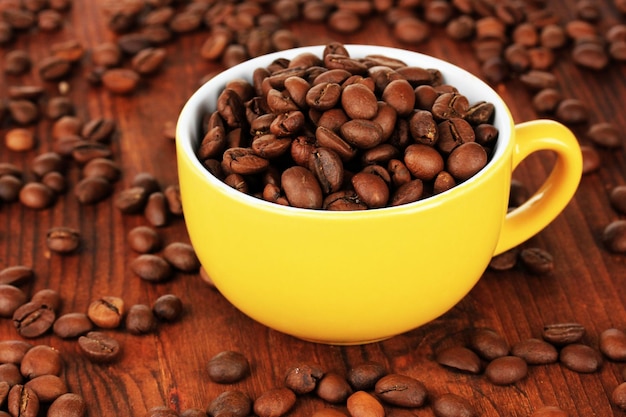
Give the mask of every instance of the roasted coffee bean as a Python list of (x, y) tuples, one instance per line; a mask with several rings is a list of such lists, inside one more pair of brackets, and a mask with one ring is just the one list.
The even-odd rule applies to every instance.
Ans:
[(20, 189), (19, 196), (20, 203), (26, 207), (37, 210), (40, 210), (48, 208), (53, 205), (56, 199), (55, 193), (47, 186), (39, 182), (29, 182)]
[(105, 118), (95, 118), (85, 123), (81, 131), (81, 136), (87, 140), (102, 143), (107, 143), (116, 130), (116, 124), (114, 120)]
[(605, 247), (610, 251), (616, 253), (622, 253), (626, 252), (626, 220), (620, 220), (615, 220), (608, 224), (604, 229), (602, 235), (602, 241)]
[(556, 88), (558, 83), (558, 82), (554, 74), (546, 71), (536, 70), (531, 70), (520, 76), (520, 81), (527, 87), (532, 90), (539, 91), (548, 88)]
[(40, 60), (37, 66), (38, 73), (43, 80), (50, 81), (55, 81), (65, 77), (69, 74), (72, 68), (72, 63), (65, 58), (56, 56), (52, 56), (46, 57)]
[(331, 149), (320, 147), (313, 151), (309, 156), (309, 162), (308, 167), (316, 177), (321, 187), (324, 194), (329, 194), (338, 191), (343, 184), (344, 180), (344, 173), (343, 164), (339, 155)]
[(477, 354), (468, 348), (461, 346), (451, 346), (453, 347), (445, 348), (437, 352), (435, 358), (436, 362), (443, 366), (459, 371), (466, 372), (472, 374), (477, 374), (481, 372), (482, 368), (481, 361)]
[(92, 176), (101, 177), (112, 183), (116, 182), (121, 177), (121, 167), (114, 161), (110, 159), (101, 157), (97, 157), (88, 161), (84, 166), (82, 170), (83, 177), (90, 177)]
[(616, 127), (614, 124), (607, 122), (598, 122), (600, 123), (595, 123), (590, 126), (587, 132), (587, 136), (594, 144), (602, 147), (614, 149), (622, 147), (623, 143), (623, 140)]
[(471, 335), (469, 343), (471, 348), (483, 358), (487, 360), (492, 360), (499, 357), (508, 355), (510, 350), (510, 346), (503, 336), (494, 330), (485, 328), (475, 330)]
[(392, 35), (401, 42), (409, 44), (418, 44), (427, 40), (430, 35), (430, 28), (427, 23), (415, 17), (408, 16), (398, 20), (392, 27)]
[(7, 397), (7, 406), (9, 413), (13, 416), (35, 417), (39, 414), (40, 404), (39, 399), (33, 390), (20, 384), (17, 384), (12, 386)]
[(327, 26), (331, 29), (335, 31), (340, 33), (347, 34), (353, 33), (359, 30), (362, 26), (362, 21), (360, 17), (355, 13), (349, 10), (342, 9), (338, 9), (330, 13), (328, 17)]
[(433, 399), (432, 406), (433, 411), (436, 417), (473, 417), (477, 416), (476, 408), (466, 399), (458, 395), (451, 393), (446, 393), (437, 396)]
[(12, 175), (5, 175), (0, 177), (0, 201), (7, 202), (13, 202), (18, 200), (20, 191), (23, 185), (22, 180)]
[(415, 178), (427, 181), (431, 180), (436, 177), (436, 175), (444, 169), (444, 162), (443, 158), (439, 152), (431, 146), (420, 144), (413, 144), (406, 148), (404, 156), (404, 162), (407, 168)]
[(0, 381), (6, 381), (11, 387), (18, 384), (22, 384), (24, 382), (24, 378), (20, 371), (19, 367), (15, 364), (9, 363), (4, 364), (0, 364)]
[(584, 373), (592, 373), (597, 371), (602, 365), (602, 359), (599, 352), (589, 346), (579, 343), (571, 343), (562, 348), (559, 354), (559, 360), (562, 365), (575, 372)]
[(125, 319), (125, 328), (132, 334), (139, 335), (153, 332), (156, 328), (156, 318), (154, 315), (150, 306), (143, 304), (135, 304), (129, 309)]
[(553, 271), (554, 267), (554, 263), (552, 255), (548, 252), (540, 248), (525, 248), (520, 251), (519, 258), (526, 269), (528, 269), (531, 273), (539, 275), (547, 274)]
[(59, 293), (55, 290), (45, 288), (47, 289), (42, 289), (33, 294), (31, 298), (31, 302), (39, 304), (44, 307), (51, 309), (54, 311), (58, 311), (61, 305), (61, 297)]
[(351, 417), (385, 417), (385, 411), (383, 406), (375, 396), (365, 391), (356, 391), (347, 398), (346, 403), (347, 409)]
[(212, 416), (218, 417), (221, 416), (248, 417), (252, 409), (252, 401), (248, 396), (248, 395), (238, 390), (226, 390), (211, 401), (207, 408), (207, 413)]
[(517, 382), (526, 377), (528, 370), (527, 363), (522, 358), (515, 356), (502, 356), (491, 361), (485, 368), (485, 375), (490, 382), (497, 385), (509, 385)]
[(581, 145), (580, 147), (583, 160), (583, 167), (582, 171), (583, 175), (589, 174), (596, 171), (600, 168), (601, 164), (600, 154), (598, 152), (594, 147), (585, 145)]
[(131, 64), (132, 68), (140, 75), (148, 75), (157, 72), (163, 65), (167, 57), (167, 53), (164, 48), (150, 47), (140, 51), (132, 57)]
[(81, 239), (81, 235), (79, 230), (73, 228), (62, 226), (54, 227), (48, 230), (46, 237), (47, 246), (50, 251), (62, 254), (67, 254), (76, 251), (80, 245)]
[(172, 268), (166, 260), (160, 256), (152, 254), (141, 254), (131, 262), (130, 266), (134, 273), (138, 275), (142, 279), (151, 282), (162, 282), (171, 278), (173, 274)]
[(189, 244), (181, 242), (173, 242), (166, 246), (163, 251), (163, 258), (178, 270), (185, 272), (197, 272), (200, 267), (200, 263), (192, 246)]
[(361, 149), (370, 149), (382, 143), (384, 139), (382, 128), (379, 124), (373, 121), (362, 119), (354, 119), (347, 122), (341, 126), (340, 131), (341, 137), (356, 148)]
[(122, 51), (118, 44), (113, 42), (103, 42), (94, 46), (91, 51), (91, 58), (93, 62), (96, 66), (103, 67), (113, 67), (118, 66), (121, 61), (122, 57)]
[(166, 199), (169, 213), (176, 216), (183, 216), (183, 210), (180, 191), (180, 188), (178, 184), (173, 184), (167, 186), (164, 190), (164, 195)]
[(317, 180), (311, 171), (301, 166), (294, 166), (285, 170), (281, 176), (281, 183), (286, 197), (290, 204), (295, 207), (315, 209), (322, 207), (323, 199), (323, 195), (322, 190)]
[(582, 100), (575, 98), (566, 98), (560, 101), (555, 110), (555, 115), (557, 119), (567, 124), (575, 124), (587, 122), (589, 115), (589, 110)]
[(387, 184), (380, 176), (373, 173), (364, 172), (360, 172), (351, 177), (351, 181), (352, 185), (359, 199), (365, 203), (370, 208), (378, 208), (386, 206), (389, 200), (390, 196), (389, 188)]
[(285, 386), (294, 392), (294, 393), (299, 395), (308, 393), (313, 391), (316, 389), (317, 383), (323, 376), (324, 374), (323, 370), (314, 365), (306, 364), (291, 367), (286, 373), (285, 378)]
[(317, 396), (325, 401), (333, 404), (342, 403), (354, 392), (347, 380), (342, 376), (335, 372), (327, 372), (317, 384), (316, 393)]
[(616, 361), (626, 361), (626, 333), (622, 330), (616, 328), (612, 328), (603, 331), (600, 335), (599, 342), (599, 348), (602, 353), (611, 360)]
[(162, 244), (161, 238), (155, 229), (147, 226), (138, 226), (129, 231), (127, 238), (129, 245), (134, 251), (141, 253), (153, 253), (160, 249)]
[(80, 142), (75, 143), (71, 151), (72, 158), (80, 165), (84, 165), (96, 158), (109, 158), (113, 155), (111, 149), (103, 144), (84, 140)]
[(93, 329), (93, 323), (85, 313), (76, 312), (74, 313), (67, 313), (58, 317), (55, 321), (52, 329), (54, 334), (59, 337), (65, 339), (76, 338), (87, 333)]
[(420, 381), (410, 376), (399, 374), (388, 374), (379, 379), (376, 383), (374, 391), (377, 397), (389, 404), (401, 407), (421, 407), (426, 402), (427, 392), (425, 385)]
[(112, 68), (107, 70), (102, 74), (101, 81), (105, 88), (112, 93), (116, 94), (125, 95), (133, 93), (138, 88), (140, 81), (140, 76), (135, 70), (124, 68)]
[(173, 294), (165, 294), (156, 299), (152, 305), (152, 310), (154, 315), (159, 319), (165, 321), (175, 321), (182, 315), (183, 311), (183, 304), (181, 299), (177, 296)]
[(120, 297), (110, 296), (105, 296), (90, 303), (87, 314), (88, 318), (97, 326), (101, 328), (117, 328), (121, 323), (122, 318), (125, 312), (124, 309), (124, 302)]
[(520, 251), (519, 247), (515, 247), (511, 249), (492, 257), (488, 265), (489, 269), (497, 271), (506, 271), (512, 269), (516, 266)]
[(610, 61), (610, 58), (602, 41), (593, 41), (589, 39), (581, 39), (576, 40), (571, 52), (573, 62), (578, 65), (583, 67), (598, 71), (607, 67)]
[(224, 152), (222, 165), (225, 171), (231, 173), (235, 173), (245, 175), (256, 174), (266, 170), (269, 165), (269, 161), (266, 159), (257, 155), (251, 148), (229, 148)]
[(424, 186), (422, 180), (416, 179), (403, 184), (396, 188), (392, 195), (390, 199), (390, 206), (396, 206), (411, 203), (419, 200), (423, 196), (424, 190)]
[(138, 186), (134, 186), (120, 192), (115, 199), (115, 205), (122, 213), (133, 214), (138, 213), (143, 211), (147, 202), (149, 194), (145, 187)]
[(422, 144), (431, 146), (435, 144), (439, 138), (439, 130), (431, 112), (424, 110), (416, 110), (411, 116), (409, 120), (409, 128), (413, 139), (417, 142)]
[(626, 382), (623, 382), (613, 389), (610, 399), (612, 404), (617, 407), (621, 410), (626, 410)]
[(454, 178), (460, 181), (466, 180), (473, 176), (479, 171), (486, 166), (488, 159), (487, 153), (482, 146), (475, 142), (467, 142), (458, 146), (452, 150), (446, 161), (446, 171), (450, 173)]
[(65, 172), (66, 161), (62, 157), (62, 156), (55, 152), (46, 152), (36, 156), (32, 161), (31, 166), (32, 172), (40, 178), (51, 172)]
[(37, 345), (29, 349), (25, 352), (20, 365), (20, 371), (23, 376), (30, 379), (43, 375), (61, 375), (64, 365), (62, 357), (59, 351), (52, 347), (45, 345)]
[(104, 178), (99, 176), (92, 176), (84, 178), (77, 183), (74, 188), (74, 194), (80, 204), (88, 205), (97, 203), (109, 197), (113, 191), (111, 183)]
[[(609, 200), (613, 208), (617, 211), (622, 214), (626, 214), (626, 185), (618, 185), (611, 190), (609, 194)], [(0, 278), (0, 282), (2, 281)]]
[(578, 342), (582, 339), (586, 332), (584, 326), (578, 323), (556, 323), (545, 325), (542, 332), (543, 339), (552, 344), (558, 346), (560, 346)]
[(9, 284), (0, 284), (0, 317), (11, 318), (17, 308), (26, 303), (28, 299), (25, 293), (19, 288)]
[(11, 75), (21, 75), (26, 73), (30, 70), (32, 65), (32, 61), (30, 55), (26, 51), (18, 49), (6, 52), (3, 68), (4, 72)]
[[(377, 114), (378, 110), (377, 98), (373, 91), (363, 84), (357, 84), (359, 83), (346, 86), (341, 93), (341, 100), (342, 108), (350, 119), (371, 119)], [(414, 99), (414, 95), (412, 90), (405, 80), (411, 93), (405, 93)], [(389, 93), (389, 95), (393, 94), (393, 91)], [(410, 110), (412, 110), (412, 104)]]
[(86, 417), (88, 407), (84, 400), (80, 395), (73, 393), (65, 393), (56, 398), (49, 407), (47, 413), (47, 417)]
[(26, 352), (34, 346), (30, 343), (22, 340), (2, 340), (0, 343), (0, 363), (7, 363), (20, 364)]
[(109, 363), (117, 360), (121, 353), (121, 345), (116, 339), (102, 332), (96, 331), (90, 331), (85, 335), (78, 337), (78, 344), (83, 354), (91, 361), (98, 363)]
[(48, 331), (57, 317), (54, 311), (46, 306), (31, 301), (24, 304), (15, 310), (12, 318), (15, 326), (18, 332), (22, 337), (29, 338), (34, 338), (42, 335)]
[(296, 396), (294, 392), (287, 388), (283, 387), (281, 388), (275, 388), (264, 392), (254, 400), (252, 409), (253, 407), (254, 414), (260, 417), (279, 417), (288, 413), (293, 407), (296, 401)]
[(159, 191), (150, 194), (147, 199), (144, 209), (144, 216), (152, 226), (159, 227), (165, 226), (168, 223), (169, 217), (167, 202), (163, 193)]
[(34, 277), (34, 273), (33, 268), (22, 265), (13, 265), (0, 270), (0, 284), (7, 284), (17, 286), (30, 282)]
[(222, 351), (214, 356), (210, 359), (207, 366), (209, 378), (214, 382), (222, 384), (228, 384), (240, 381), (248, 375), (250, 371), (250, 366), (247, 358), (241, 353), (234, 351)]
[[(18, 124), (23, 125), (29, 125), (35, 123), (40, 117), (40, 111), (37, 105), (32, 101), (25, 99), (13, 99), (8, 101), (7, 109), (13, 121)], [(19, 133), (23, 131), (15, 131)]]
[(513, 345), (511, 349), (511, 354), (525, 360), (530, 365), (542, 365), (554, 363), (558, 360), (558, 351), (553, 345), (543, 340), (534, 338), (528, 338), (530, 339), (525, 339)]
[(68, 389), (67, 385), (63, 379), (56, 375), (46, 374), (32, 378), (24, 384), (24, 386), (31, 389), (37, 396), (40, 401), (44, 403), (50, 403), (62, 395), (68, 393)]

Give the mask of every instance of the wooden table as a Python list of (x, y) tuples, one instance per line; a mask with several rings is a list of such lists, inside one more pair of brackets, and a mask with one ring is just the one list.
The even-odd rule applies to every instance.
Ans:
[[(239, 388), (254, 398), (269, 389), (282, 385), (286, 369), (299, 362), (318, 363), (323, 369), (345, 375), (348, 369), (367, 360), (382, 362), (390, 372), (407, 374), (423, 381), (432, 397), (449, 391), (467, 398), (483, 416), (527, 416), (544, 405), (558, 405), (571, 416), (595, 416), (626, 415), (609, 404), (610, 393), (622, 380), (623, 364), (606, 360), (598, 373), (578, 374), (558, 364), (531, 367), (527, 378), (511, 386), (494, 386), (482, 375), (472, 375), (446, 370), (434, 361), (434, 351), (441, 346), (464, 342), (470, 328), (493, 327), (511, 344), (530, 337), (540, 337), (545, 324), (577, 321), (587, 329), (583, 342), (597, 348), (599, 334), (607, 328), (626, 328), (625, 256), (607, 252), (600, 239), (605, 226), (620, 216), (609, 205), (608, 194), (613, 187), (626, 183), (624, 149), (597, 149), (603, 161), (600, 170), (584, 176), (574, 200), (552, 224), (524, 245), (545, 249), (554, 256), (555, 271), (547, 275), (532, 275), (519, 266), (507, 272), (487, 271), (473, 290), (454, 309), (426, 326), (382, 342), (361, 346), (340, 347), (308, 343), (266, 328), (240, 313), (196, 274), (178, 274), (168, 282), (151, 285), (133, 274), (128, 265), (137, 255), (127, 246), (126, 235), (133, 227), (148, 224), (143, 215), (124, 215), (114, 205), (114, 197), (93, 205), (79, 205), (70, 190), (52, 208), (36, 211), (16, 203), (0, 205), (0, 268), (15, 265), (32, 266), (37, 277), (22, 288), (30, 294), (45, 287), (57, 290), (64, 300), (59, 314), (85, 311), (92, 300), (107, 295), (122, 296), (127, 306), (137, 303), (151, 304), (160, 294), (173, 293), (182, 298), (186, 309), (178, 322), (160, 325), (156, 333), (137, 337), (121, 329), (110, 331), (124, 345), (120, 361), (109, 365), (95, 365), (84, 358), (74, 340), (63, 340), (49, 333), (29, 342), (54, 346), (62, 353), (66, 366), (64, 374), (70, 391), (81, 394), (89, 405), (89, 416), (142, 416), (153, 406), (167, 405), (179, 411), (192, 407), (203, 408), (225, 389)], [(135, 95), (115, 96), (87, 83), (89, 49), (100, 42), (117, 38), (108, 28), (100, 2), (75, 1), (70, 11), (64, 12), (65, 29), (51, 33), (20, 33), (16, 40), (0, 49), (2, 57), (13, 48), (25, 49), (36, 59), (49, 55), (48, 44), (77, 37), (87, 50), (83, 64), (76, 67), (69, 81), (69, 95), (76, 104), (76, 114), (85, 120), (101, 117), (114, 118), (119, 129), (111, 145), (115, 160), (123, 166), (124, 176), (115, 186), (115, 194), (128, 187), (137, 172), (151, 172), (163, 187), (177, 182), (174, 142), (162, 135), (166, 122), (174, 122), (182, 105), (198, 86), (200, 78), (222, 67), (199, 58), (199, 49), (207, 36), (206, 30), (183, 35), (166, 45), (169, 55), (161, 72), (147, 79)], [(626, 132), (624, 65), (616, 64), (597, 72), (573, 65), (565, 48), (554, 68), (565, 96), (583, 99), (590, 109), (590, 122), (572, 126), (582, 144), (591, 144), (585, 133), (591, 122), (610, 121)], [(442, 29), (435, 29), (436, 37), (420, 45), (403, 45), (395, 41), (380, 15), (368, 19), (363, 30), (349, 36), (330, 31), (321, 23), (288, 23), (303, 46), (331, 41), (400, 46), (441, 57), (480, 75), (480, 68), (469, 43), (458, 44), (444, 37)], [(250, 358), (251, 375), (239, 383), (224, 386), (208, 380), (206, 361), (223, 350), (236, 350)], [(494, 86), (508, 103), (517, 123), (539, 117), (531, 107), (531, 94), (515, 79)], [(64, 256), (48, 252), (44, 235), (50, 227), (63, 225), (79, 229), (83, 238), (79, 252)], [(11, 162), (26, 170), (34, 155), (51, 150), (50, 121), (37, 124), (39, 147), (26, 153), (12, 152), (0, 144), (0, 162)], [(530, 157), (514, 175), (530, 188), (539, 185), (551, 167), (549, 156)], [(158, 231), (166, 243), (188, 240), (182, 218), (174, 218)], [(0, 98), (6, 99), (9, 84), (42, 84), (35, 71), (17, 78), (0, 73)], [(313, 396), (300, 397), (290, 416), (307, 416), (325, 404)], [(553, 0), (546, 5), (565, 21), (575, 18), (574, 0)], [(625, 21), (608, 0), (600, 3), (607, 24)], [(20, 339), (10, 319), (1, 319), (0, 340)], [(432, 411), (428, 405), (402, 415), (431, 416)], [(75, 166), (67, 174), (72, 185), (81, 175)], [(49, 95), (55, 95), (56, 84), (44, 83)], [(9, 127), (7, 121), (0, 128), (1, 137)]]

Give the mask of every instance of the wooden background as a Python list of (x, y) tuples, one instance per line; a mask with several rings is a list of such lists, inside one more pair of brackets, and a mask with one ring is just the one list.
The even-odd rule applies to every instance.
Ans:
[[(64, 300), (59, 314), (86, 310), (91, 301), (107, 294), (122, 297), (128, 306), (137, 303), (151, 304), (160, 294), (173, 293), (182, 298), (185, 306), (183, 317), (175, 323), (161, 325), (155, 334), (134, 337), (121, 329), (110, 332), (123, 343), (122, 359), (111, 365), (93, 365), (80, 354), (76, 341), (46, 335), (30, 342), (50, 345), (61, 351), (66, 364), (64, 375), (71, 391), (81, 394), (88, 402), (89, 416), (143, 416), (149, 408), (165, 404), (179, 411), (192, 407), (203, 408), (225, 389), (238, 388), (255, 398), (267, 389), (281, 386), (286, 369), (299, 362), (317, 363), (325, 370), (345, 374), (349, 368), (367, 360), (380, 361), (391, 371), (422, 379), (432, 396), (452, 391), (470, 400), (482, 416), (527, 416), (544, 405), (557, 405), (575, 417), (626, 415), (609, 404), (610, 392), (623, 380), (621, 373), (626, 364), (605, 361), (599, 373), (578, 374), (558, 364), (531, 367), (527, 378), (511, 386), (494, 386), (482, 375), (470, 375), (448, 371), (434, 362), (433, 353), (438, 347), (464, 342), (468, 329), (488, 326), (503, 334), (510, 344), (529, 337), (540, 337), (543, 325), (564, 322), (580, 322), (587, 330), (584, 342), (597, 348), (599, 334), (609, 327), (626, 328), (626, 257), (608, 252), (601, 243), (603, 227), (620, 216), (609, 206), (608, 194), (612, 188), (625, 183), (624, 150), (597, 148), (603, 161), (600, 171), (584, 176), (574, 200), (551, 225), (524, 245), (545, 249), (554, 255), (555, 269), (550, 275), (532, 275), (520, 267), (507, 272), (487, 271), (472, 292), (454, 309), (428, 325), (380, 343), (348, 347), (327, 346), (302, 341), (266, 328), (243, 315), (195, 274), (177, 274), (171, 281), (155, 285), (141, 280), (130, 271), (129, 264), (136, 256), (127, 245), (126, 234), (135, 226), (148, 224), (142, 215), (123, 215), (114, 207), (113, 198), (94, 205), (80, 206), (70, 191), (51, 208), (36, 212), (17, 203), (0, 205), (0, 268), (15, 265), (33, 266), (36, 280), (23, 288), (30, 294), (42, 288), (56, 289)], [(152, 172), (163, 186), (177, 183), (174, 143), (163, 135), (165, 122), (174, 122), (181, 107), (205, 75), (222, 67), (199, 58), (199, 50), (208, 33), (200, 31), (184, 35), (166, 45), (169, 55), (160, 73), (149, 78), (133, 96), (116, 96), (86, 83), (89, 65), (80, 65), (69, 80), (69, 94), (81, 119), (106, 117), (115, 119), (119, 128), (111, 146), (115, 159), (124, 167), (124, 176), (115, 186), (115, 194), (128, 187), (135, 173)], [(616, 64), (598, 72), (574, 66), (565, 48), (554, 68), (565, 96), (583, 99), (590, 107), (590, 122), (611, 121), (622, 131), (626, 131), (624, 65)], [(372, 16), (360, 32), (346, 36), (329, 30), (325, 25), (300, 22), (289, 24), (303, 46), (332, 41), (399, 46), (440, 57), (480, 75), (480, 68), (469, 43), (459, 44), (444, 37), (442, 29), (434, 29), (435, 38), (418, 46), (395, 42), (381, 16)], [(114, 40), (117, 36), (107, 28), (101, 2), (76, 0), (65, 14), (64, 30), (49, 34), (21, 32), (14, 42), (0, 48), (0, 57), (13, 48), (25, 49), (36, 59), (49, 55), (49, 44), (76, 37), (88, 49), (104, 40)], [(205, 367), (209, 358), (224, 350), (236, 350), (250, 358), (252, 375), (237, 384), (223, 386), (210, 381)], [(50, 227), (63, 225), (80, 229), (83, 238), (80, 251), (68, 256), (52, 255), (45, 247), (45, 233)], [(509, 105), (517, 122), (538, 118), (530, 103), (531, 94), (515, 79), (495, 86)], [(0, 143), (0, 162), (11, 162), (26, 170), (33, 157), (52, 148), (48, 121), (37, 126), (40, 143), (36, 150), (24, 153), (11, 152)], [(542, 182), (550, 168), (551, 159), (540, 155), (528, 159), (514, 175), (532, 189)], [(183, 219), (174, 219), (158, 231), (165, 242), (188, 241)], [(42, 84), (35, 71), (17, 78), (0, 73), (0, 97), (5, 100), (7, 85)], [(565, 21), (575, 18), (574, 0), (550, 0), (546, 5)], [(307, 416), (325, 404), (307, 395), (299, 399), (290, 416)], [(601, 4), (605, 26), (625, 20), (608, 0)], [(19, 338), (10, 319), (0, 319), (0, 340)], [(582, 144), (588, 144), (587, 124), (571, 126)], [(433, 416), (429, 405), (405, 415)], [(75, 183), (80, 173), (75, 169), (68, 172), (70, 183)], [(43, 83), (52, 95), (57, 85)], [(8, 128), (6, 121), (0, 128), (0, 138)]]

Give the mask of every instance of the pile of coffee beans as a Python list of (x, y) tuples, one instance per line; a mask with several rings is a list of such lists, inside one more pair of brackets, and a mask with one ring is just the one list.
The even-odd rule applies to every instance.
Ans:
[(211, 173), (236, 189), (272, 202), (308, 209), (354, 210), (401, 205), (443, 192), (470, 178), (486, 165), (499, 133), (492, 123), (495, 110), (493, 104), (483, 101), (472, 103), (453, 86), (446, 84), (439, 70), (408, 66), (398, 59), (382, 56), (370, 56), (360, 59), (352, 58), (341, 43), (327, 44), (321, 57), (305, 52), (291, 60), (277, 59), (270, 67), (254, 69), (252, 82), (232, 80), (218, 96), (217, 110), (210, 114), (197, 153), (198, 157)]

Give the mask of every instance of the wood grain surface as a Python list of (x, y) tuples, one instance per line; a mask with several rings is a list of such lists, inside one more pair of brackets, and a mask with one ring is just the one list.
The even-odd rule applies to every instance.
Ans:
[[(573, 200), (552, 224), (522, 246), (543, 248), (554, 256), (554, 272), (537, 276), (519, 266), (507, 272), (487, 271), (473, 290), (451, 312), (418, 329), (372, 345), (341, 347), (305, 342), (264, 327), (243, 315), (195, 274), (178, 273), (169, 281), (153, 285), (138, 278), (128, 266), (137, 255), (129, 247), (125, 236), (134, 227), (148, 224), (144, 216), (122, 214), (115, 206), (113, 197), (93, 205), (80, 205), (70, 190), (52, 208), (34, 211), (14, 202), (0, 205), (0, 268), (22, 264), (33, 267), (36, 279), (22, 287), (29, 294), (46, 287), (60, 292), (63, 302), (59, 314), (85, 312), (92, 300), (109, 294), (123, 298), (127, 306), (138, 303), (150, 304), (160, 295), (173, 292), (184, 301), (185, 311), (178, 322), (160, 324), (156, 333), (137, 337), (121, 329), (107, 331), (123, 343), (122, 357), (117, 362), (106, 365), (93, 364), (82, 355), (75, 340), (64, 340), (49, 333), (28, 342), (53, 346), (61, 352), (65, 362), (64, 376), (71, 391), (82, 395), (89, 406), (88, 417), (121, 416), (143, 416), (153, 406), (166, 405), (180, 412), (192, 407), (205, 409), (211, 400), (227, 389), (240, 389), (255, 398), (268, 389), (281, 386), (287, 369), (298, 362), (317, 363), (325, 370), (344, 375), (352, 367), (366, 361), (379, 361), (392, 372), (410, 375), (424, 382), (431, 398), (450, 391), (468, 399), (482, 417), (525, 417), (547, 404), (560, 407), (572, 417), (626, 415), (609, 402), (612, 390), (623, 381), (622, 372), (626, 364), (605, 360), (600, 371), (588, 374), (573, 372), (558, 363), (531, 367), (526, 378), (510, 386), (493, 386), (484, 375), (472, 375), (448, 370), (434, 362), (434, 353), (442, 347), (466, 343), (470, 330), (487, 326), (502, 334), (511, 345), (528, 337), (540, 337), (545, 324), (577, 321), (587, 329), (583, 342), (597, 348), (600, 333), (609, 328), (626, 329), (626, 257), (606, 251), (601, 241), (604, 227), (621, 216), (609, 204), (608, 196), (613, 187), (626, 183), (624, 149), (596, 148), (585, 134), (591, 123), (609, 121), (621, 132), (626, 131), (624, 64), (615, 62), (600, 72), (575, 65), (567, 47), (559, 51), (553, 71), (565, 96), (582, 99), (589, 107), (589, 122), (570, 126), (582, 144), (594, 146), (603, 160), (600, 169), (584, 176)], [(174, 123), (182, 106), (205, 75), (224, 69), (222, 65), (201, 59), (198, 52), (208, 35), (205, 29), (182, 35), (164, 45), (169, 54), (160, 72), (143, 80), (139, 89), (130, 96), (115, 95), (88, 83), (90, 47), (118, 36), (107, 27), (103, 2), (76, 0), (64, 14), (64, 27), (60, 31), (44, 33), (34, 30), (18, 34), (10, 44), (0, 46), (0, 63), (12, 49), (25, 49), (36, 60), (48, 55), (50, 44), (76, 38), (86, 47), (86, 55), (67, 80), (77, 116), (87, 120), (102, 116), (116, 120), (118, 130), (112, 141), (113, 158), (123, 167), (123, 177), (115, 185), (114, 195), (128, 187), (136, 173), (151, 172), (163, 187), (177, 182), (174, 142), (162, 134), (166, 123)], [(322, 44), (333, 41), (402, 47), (440, 57), (482, 76), (470, 42), (455, 42), (446, 37), (442, 27), (433, 27), (431, 40), (413, 46), (395, 41), (382, 15), (372, 14), (356, 34), (340, 34), (321, 23), (293, 22), (284, 24), (295, 33), (300, 45)], [(239, 383), (223, 385), (209, 381), (206, 368), (209, 359), (223, 350), (236, 350), (250, 358), (251, 374)], [(542, 117), (532, 109), (531, 94), (515, 76), (494, 86), (510, 107), (516, 123)], [(0, 143), (0, 162), (11, 162), (26, 171), (35, 155), (51, 150), (50, 122), (45, 120), (35, 126), (39, 145), (29, 152), (12, 152)], [(69, 255), (52, 254), (46, 247), (46, 231), (53, 226), (69, 226), (81, 231), (80, 251)], [(533, 155), (513, 175), (531, 189), (538, 186), (550, 171), (552, 162), (550, 155)], [(0, 73), (0, 99), (7, 100), (7, 88), (12, 85), (43, 85), (50, 96), (57, 93), (58, 84), (41, 81), (34, 69), (21, 77)], [(173, 218), (157, 231), (165, 243), (188, 241), (183, 218)], [(307, 416), (328, 405), (311, 395), (300, 396), (290, 416)], [(576, 18), (575, 0), (548, 0), (545, 6), (556, 13), (563, 23)], [(625, 21), (610, 0), (598, 0), (603, 14), (602, 28)], [(388, 415), (433, 416), (429, 404), (413, 411), (388, 407)], [(20, 339), (10, 319), (0, 319), (0, 340)], [(76, 184), (81, 174), (75, 166), (67, 172), (69, 184)], [(0, 127), (1, 138), (11, 126), (6, 120)]]

